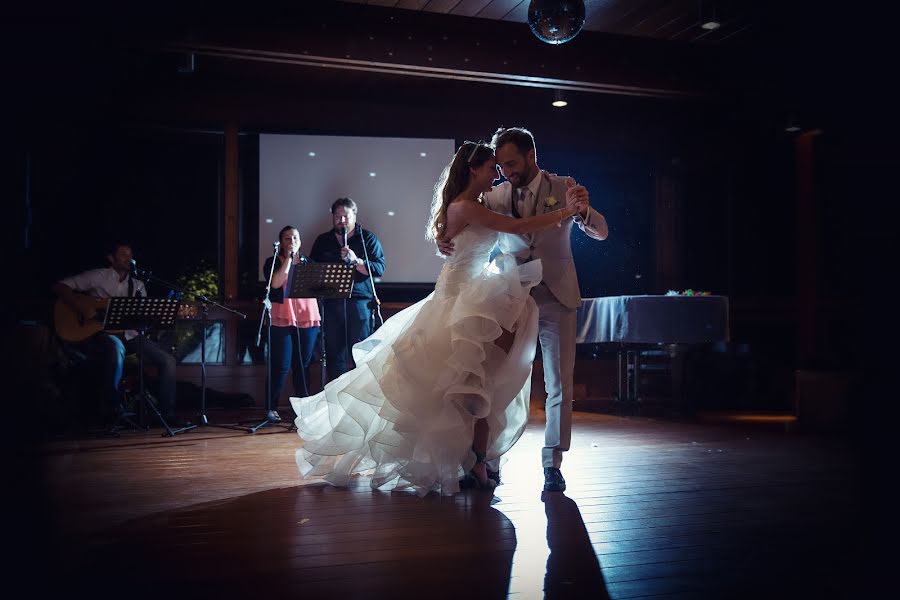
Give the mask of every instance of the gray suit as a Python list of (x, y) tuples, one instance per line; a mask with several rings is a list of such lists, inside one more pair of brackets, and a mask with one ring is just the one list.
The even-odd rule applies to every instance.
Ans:
[[(542, 259), (543, 281), (531, 292), (539, 308), (539, 339), (542, 350), (546, 399), (545, 445), (542, 451), (543, 467), (560, 467), (563, 452), (570, 448), (571, 434), (576, 324), (576, 310), (580, 304), (581, 298), (570, 242), (570, 231), (574, 222), (587, 236), (599, 240), (604, 239), (591, 224), (603, 222), (603, 218), (596, 210), (590, 209), (585, 221), (577, 217), (563, 220), (560, 227), (525, 235), (501, 234), (498, 244), (501, 251), (515, 256), (520, 263), (535, 259)], [(565, 207), (566, 179), (542, 172), (537, 195), (529, 194), (521, 217), (539, 215), (551, 210), (559, 210)], [(514, 189), (507, 181), (486, 194), (486, 206), (496, 212), (511, 216)]]

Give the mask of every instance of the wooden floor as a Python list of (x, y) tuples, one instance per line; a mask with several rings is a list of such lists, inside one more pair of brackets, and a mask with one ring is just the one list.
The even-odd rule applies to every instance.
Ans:
[(85, 439), (43, 442), (20, 464), (29, 471), (11, 484), (25, 499), (10, 519), (24, 534), (18, 568), (34, 597), (61, 591), (72, 597), (265, 597), (271, 594), (301, 598), (813, 598), (866, 597), (866, 498), (858, 457), (843, 439), (804, 435), (785, 422), (676, 422), (659, 419), (576, 413), (572, 448), (563, 464), (569, 490), (564, 494), (541, 494), (542, 412), (534, 411), (532, 423), (502, 469), (504, 482), (494, 495), (474, 491), (449, 497), (374, 492), (363, 479), (349, 489), (301, 484), (293, 460), (300, 438), (282, 428), (265, 429), (254, 435), (211, 427), (164, 439), (157, 430), (109, 440)]

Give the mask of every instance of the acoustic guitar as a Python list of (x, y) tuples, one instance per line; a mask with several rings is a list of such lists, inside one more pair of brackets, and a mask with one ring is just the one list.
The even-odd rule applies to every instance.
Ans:
[[(75, 294), (72, 299), (74, 306), (59, 299), (55, 302), (54, 311), (54, 327), (59, 338), (68, 342), (81, 342), (103, 330), (103, 324), (109, 299), (96, 298), (82, 294)], [(82, 312), (91, 316), (86, 319), (82, 317)]]
[[(108, 298), (101, 299), (83, 294), (74, 294), (73, 302), (78, 309), (60, 299), (56, 301), (54, 308), (54, 327), (59, 338), (67, 342), (77, 343), (86, 340), (97, 333), (103, 330), (105, 315), (109, 302)], [(182, 302), (179, 306), (176, 319), (180, 320), (197, 318), (199, 314), (199, 305), (195, 303), (186, 303)], [(82, 312), (92, 316), (85, 319), (81, 317)], [(114, 334), (124, 333), (120, 331), (107, 331)]]

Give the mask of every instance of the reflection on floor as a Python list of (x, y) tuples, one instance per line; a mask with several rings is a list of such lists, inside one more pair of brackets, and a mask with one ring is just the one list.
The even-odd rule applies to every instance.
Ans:
[(535, 411), (527, 432), (502, 465), (503, 484), (493, 495), (473, 491), (449, 497), (373, 492), (362, 479), (348, 489), (300, 484), (292, 458), (300, 439), (283, 428), (262, 429), (257, 435), (207, 428), (172, 438), (160, 438), (157, 431), (124, 435), (117, 440), (69, 440), (44, 443), (27, 464), (36, 485), (20, 489), (21, 567), (39, 591), (134, 596), (239, 597), (275, 593), (311, 598), (629, 598), (840, 597), (864, 592), (866, 564), (858, 550), (870, 541), (864, 533), (873, 516), (863, 511), (866, 491), (861, 471), (846, 439), (806, 436), (781, 419), (723, 419), (683, 422), (576, 412), (573, 446), (562, 467), (569, 486), (566, 494), (541, 494), (542, 413)]

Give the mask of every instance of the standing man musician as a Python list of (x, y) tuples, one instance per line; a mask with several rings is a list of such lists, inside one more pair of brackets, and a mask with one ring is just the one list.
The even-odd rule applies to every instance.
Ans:
[(338, 198), (331, 206), (333, 229), (318, 236), (309, 255), (314, 262), (344, 262), (355, 267), (353, 288), (350, 299), (328, 299), (324, 301), (324, 324), (325, 348), (327, 359), (328, 381), (333, 380), (350, 369), (351, 351), (353, 345), (367, 338), (372, 332), (372, 303), (376, 301), (372, 278), (382, 276), (385, 270), (385, 259), (381, 243), (372, 231), (357, 226), (357, 205), (351, 198)]

